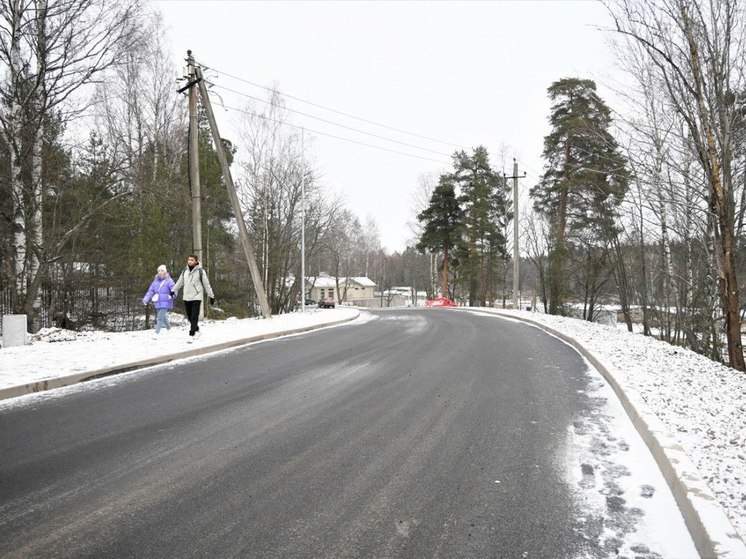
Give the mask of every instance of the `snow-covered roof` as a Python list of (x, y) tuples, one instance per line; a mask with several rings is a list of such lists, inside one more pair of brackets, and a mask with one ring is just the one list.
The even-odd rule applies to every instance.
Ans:
[[(337, 277), (323, 276), (311, 277), (306, 278), (308, 284), (312, 284), (313, 287), (324, 288), (337, 288)], [(339, 277), (339, 285), (343, 286), (348, 279), (350, 283), (355, 283), (363, 287), (375, 287), (376, 283), (366, 277), (352, 277), (348, 278), (344, 277)]]

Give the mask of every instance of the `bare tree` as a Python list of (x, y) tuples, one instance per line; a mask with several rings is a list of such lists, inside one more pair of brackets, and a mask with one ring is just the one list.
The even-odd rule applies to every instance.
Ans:
[[(167, 264), (171, 270), (182, 264), (180, 256), (188, 252), (189, 222), (180, 218), (190, 203), (181, 166), (186, 157), (187, 104), (175, 91), (176, 68), (170, 60), (161, 16), (157, 12), (143, 27), (140, 41), (121, 53), (120, 62), (107, 73), (107, 79), (95, 86), (92, 110), (96, 138), (100, 139), (118, 183), (118, 194), (127, 198), (127, 207), (132, 208), (127, 222), (130, 227), (128, 246), (118, 248), (118, 253), (126, 254), (131, 275), (147, 278), (158, 264)], [(113, 268), (114, 257), (106, 253), (109, 269)], [(127, 306), (117, 309), (128, 315), (132, 310)], [(119, 287), (126, 292), (131, 289), (130, 283)], [(150, 307), (146, 307), (146, 328), (148, 324)], [(164, 220), (169, 226), (162, 228)], [(129, 297), (122, 302), (129, 304)]]
[(119, 63), (106, 82), (97, 84), (94, 100), (94, 113), (99, 136), (103, 138), (115, 163), (121, 167), (123, 178), (131, 190), (138, 191), (146, 184), (156, 181), (159, 168), (172, 176), (177, 173), (184, 153), (184, 136), (187, 123), (187, 104), (174, 92), (175, 86), (172, 78), (176, 75), (176, 69), (170, 61), (166, 47), (162, 19), (157, 13), (143, 32), (142, 41), (123, 52)]
[(356, 248), (359, 255), (359, 262), (357, 266), (357, 275), (369, 277), (372, 265), (372, 260), (375, 254), (381, 250), (381, 244), (379, 228), (374, 218), (370, 215), (366, 217), (365, 223), (362, 229), (362, 235)]
[[(550, 227), (548, 221), (544, 219), (530, 207), (522, 213), (521, 221), (524, 238), (524, 249), (529, 260), (536, 270), (537, 283), (534, 287), (542, 304), (544, 313), (548, 313), (548, 302), (549, 302), (547, 273), (548, 261), (547, 255), (550, 242)], [(536, 308), (535, 300), (531, 307)]]
[(710, 229), (713, 239), (713, 258), (725, 327), (730, 365), (739, 370), (746, 370), (741, 339), (740, 295), (736, 267), (736, 252), (733, 169), (733, 127), (739, 108), (736, 96), (745, 90), (742, 56), (744, 44), (743, 14), (736, 0), (621, 0), (607, 4), (616, 24), (616, 31), (634, 43), (641, 45), (655, 67), (673, 105), (686, 124), (704, 174), (710, 219)]
[[(354, 254), (359, 246), (358, 241), (364, 234), (363, 229), (357, 217), (346, 209), (339, 212), (323, 236), (322, 243), (324, 252), (328, 255), (331, 271), (336, 278), (336, 290), (338, 302), (342, 302), (346, 300), (347, 279), (358, 275)], [(340, 281), (344, 282), (340, 287)]]
[[(416, 218), (429, 206), (433, 192), (438, 184), (439, 179), (439, 175), (431, 174), (423, 174), (418, 177), (418, 184), (411, 198), (411, 206), (413, 213), (413, 219), (407, 223), (415, 241), (411, 244), (415, 245), (422, 236), (424, 231), (424, 225)], [(439, 253), (427, 251), (427, 255), (429, 259), (429, 282), (426, 288), (428, 297), (434, 297), (437, 292), (440, 283), (438, 268)]]
[[(80, 89), (99, 80), (105, 70), (119, 63), (121, 52), (139, 41), (140, 0), (123, 0), (113, 4), (104, 0), (3, 0), (0, 4), (0, 62), (7, 67), (7, 75), (0, 85), (0, 94), (4, 101), (4, 108), (0, 112), (0, 122), (10, 152), (11, 168), (10, 180), (14, 204), (14, 258), (15, 264), (14, 305), (17, 312), (26, 312), (33, 319), (37, 314), (40, 303), (38, 293), (44, 271), (39, 268), (47, 265), (43, 234), (42, 209), (44, 199), (42, 146), (45, 130), (53, 114), (64, 122), (88, 108)], [(25, 167), (29, 170), (27, 175), (21, 172)]]
[[(288, 125), (284, 99), (274, 90), (270, 95), (267, 108), (261, 111), (256, 103), (248, 103), (239, 136), (241, 144), (239, 151), (241, 174), (238, 191), (244, 217), (255, 237), (263, 279), (273, 312), (280, 312), (291, 307), (303, 288), (300, 279), (290, 286), (286, 282), (290, 276), (301, 278), (301, 217), (305, 216), (306, 261), (310, 263), (320, 251), (324, 234), (337, 213), (338, 201), (325, 198), (305, 151), (306, 141), (309, 145), (313, 139), (296, 128)], [(305, 212), (300, 211), (305, 202)]]
[(691, 140), (686, 122), (674, 107), (660, 73), (641, 44), (633, 42), (617, 52), (620, 62), (636, 83), (630, 91), (624, 93), (630, 105), (625, 111), (623, 132), (628, 135), (627, 154), (633, 174), (634, 187), (628, 197), (623, 223), (627, 229), (627, 242), (637, 246), (638, 257), (619, 270), (619, 275), (629, 272), (638, 274), (638, 279), (627, 285), (634, 286), (641, 305), (644, 332), (651, 335), (653, 326), (661, 338), (673, 343), (681, 343), (682, 335), (692, 342), (691, 347), (705, 354), (709, 350), (696, 340), (703, 339), (703, 328), (710, 338), (712, 325), (694, 317), (704, 316), (703, 309), (692, 305), (695, 278), (700, 275), (695, 270), (704, 266), (695, 243), (700, 244), (708, 234), (708, 209), (706, 189), (692, 189), (692, 184), (705, 184), (701, 169), (696, 164), (698, 154)]
[(418, 176), (417, 186), (410, 196), (410, 207), (412, 211), (412, 219), (406, 222), (415, 242), (422, 237), (423, 230), (423, 224), (416, 218), (420, 213), (428, 207), (434, 190), (438, 183), (439, 175), (432, 174), (422, 174)]

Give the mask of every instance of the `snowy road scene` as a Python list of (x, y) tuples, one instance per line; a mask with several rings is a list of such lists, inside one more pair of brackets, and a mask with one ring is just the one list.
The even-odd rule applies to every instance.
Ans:
[[(608, 383), (573, 347), (535, 327), (480, 311), (403, 309), (367, 312), (346, 324), (192, 358), (38, 394), (10, 399), (1, 404), (3, 462), (0, 471), (2, 555), (12, 557), (59, 555), (146, 556), (187, 553), (261, 557), (318, 556), (441, 557), (695, 557), (699, 556), (666, 480)], [(39, 356), (47, 346), (63, 349), (78, 342), (38, 342)], [(192, 348), (173, 334), (172, 349)], [(339, 309), (337, 318), (351, 317), (352, 309)]]
[(380, 2), (376, 0), (26, 0), (0, 2), (0, 559), (199, 557), (269, 559), (746, 559), (746, 0), (418, 0)]

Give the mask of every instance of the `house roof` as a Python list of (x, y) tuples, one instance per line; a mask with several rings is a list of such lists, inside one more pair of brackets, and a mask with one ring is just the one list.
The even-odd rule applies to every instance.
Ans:
[(357, 277), (349, 278), (353, 281), (359, 284), (363, 287), (375, 287), (376, 283), (366, 277), (362, 276), (361, 277)]
[[(337, 278), (330, 276), (318, 276), (316, 277), (307, 277), (306, 280), (308, 284), (313, 284), (313, 287), (322, 288), (336, 288), (337, 284)], [(339, 277), (339, 283), (342, 287), (347, 279), (351, 283), (355, 283), (362, 287), (375, 287), (376, 283), (366, 277), (362, 276), (360, 277), (349, 277), (351, 278)]]

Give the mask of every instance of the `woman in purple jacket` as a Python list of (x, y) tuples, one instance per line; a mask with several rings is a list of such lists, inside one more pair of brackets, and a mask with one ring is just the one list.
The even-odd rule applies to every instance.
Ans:
[(149, 288), (143, 299), (143, 304), (146, 305), (152, 301), (157, 311), (157, 315), (155, 329), (155, 335), (159, 334), (161, 327), (165, 327), (168, 331), (172, 328), (168, 319), (168, 311), (173, 308), (173, 300), (170, 294), (175, 283), (169, 274), (165, 265), (162, 265), (158, 267), (156, 276)]

